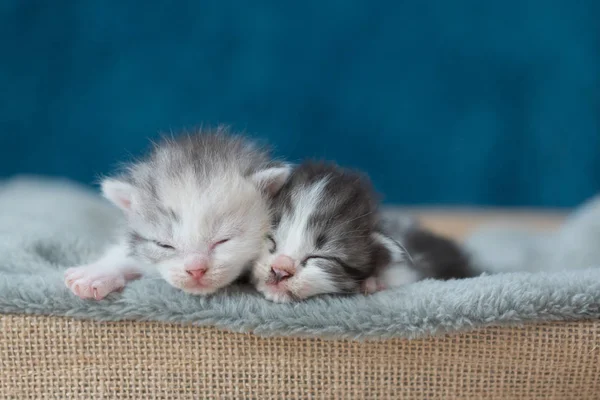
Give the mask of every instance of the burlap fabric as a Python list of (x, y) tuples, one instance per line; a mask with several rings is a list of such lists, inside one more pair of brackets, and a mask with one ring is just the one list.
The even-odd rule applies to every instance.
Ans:
[(0, 315), (0, 399), (151, 399), (293, 399), (297, 398), (354, 399), (600, 399), (600, 321), (587, 321), (533, 325), (522, 327), (492, 327), (471, 332), (411, 341), (398, 339), (374, 342), (358, 342), (338, 340), (279, 338), (262, 338), (252, 335), (226, 332), (211, 328), (149, 322), (128, 322), (106, 323), (57, 317), (17, 315)]

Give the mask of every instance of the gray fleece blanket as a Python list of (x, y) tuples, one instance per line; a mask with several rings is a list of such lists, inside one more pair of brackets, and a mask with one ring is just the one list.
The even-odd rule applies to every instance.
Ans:
[[(325, 296), (294, 304), (276, 304), (266, 301), (248, 287), (234, 286), (210, 297), (191, 296), (175, 289), (162, 280), (147, 278), (133, 282), (121, 293), (114, 294), (102, 301), (84, 301), (72, 295), (64, 286), (62, 276), (65, 268), (92, 260), (100, 254), (118, 223), (121, 214), (95, 193), (68, 182), (30, 178), (19, 178), (0, 184), (0, 312), (54, 315), (100, 320), (152, 320), (208, 325), (266, 336), (285, 335), (359, 339), (401, 337), (411, 338), (500, 324), (518, 324), (526, 322), (596, 318), (600, 315), (600, 235), (600, 199), (594, 199), (575, 212), (559, 232), (543, 235), (496, 228), (474, 234), (465, 244), (482, 272), (481, 276), (465, 280), (444, 282), (429, 280), (369, 296)], [(388, 218), (406, 218), (396, 212), (388, 212)]]

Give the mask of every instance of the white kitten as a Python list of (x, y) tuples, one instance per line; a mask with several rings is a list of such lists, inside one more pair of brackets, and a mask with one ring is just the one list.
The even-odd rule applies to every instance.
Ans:
[(222, 127), (215, 131), (184, 136), (176, 140), (166, 140), (157, 145), (145, 160), (130, 165), (121, 176), (103, 180), (102, 188), (103, 195), (120, 208), (125, 214), (127, 226), (117, 244), (109, 249), (101, 259), (91, 264), (68, 269), (65, 274), (65, 283), (77, 295), (83, 298), (101, 299), (110, 293), (124, 287), (127, 281), (134, 279), (147, 272), (157, 271), (170, 284), (192, 294), (210, 294), (235, 281), (258, 256), (269, 228), (270, 218), (268, 199), (279, 191), (290, 173), (288, 165), (271, 161), (267, 151), (238, 136), (228, 135)]

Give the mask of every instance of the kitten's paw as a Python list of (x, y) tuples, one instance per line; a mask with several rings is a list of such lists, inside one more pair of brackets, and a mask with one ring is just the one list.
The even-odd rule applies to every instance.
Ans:
[(287, 303), (292, 301), (292, 297), (285, 292), (281, 291), (270, 290), (264, 287), (259, 287), (258, 289), (261, 294), (268, 300), (277, 303)]
[(288, 303), (292, 302), (292, 298), (290, 296), (278, 294), (273, 294), (269, 295), (266, 295), (265, 298), (270, 301), (276, 303)]
[(386, 289), (386, 287), (378, 278), (374, 277), (370, 277), (363, 281), (361, 285), (361, 292), (366, 295), (375, 293)]
[(94, 299), (98, 300), (102, 299), (111, 293), (120, 290), (125, 286), (126, 278), (124, 274), (119, 270), (102, 268), (94, 265), (85, 265), (78, 267), (70, 268), (65, 271), (65, 284), (74, 294), (83, 299)]

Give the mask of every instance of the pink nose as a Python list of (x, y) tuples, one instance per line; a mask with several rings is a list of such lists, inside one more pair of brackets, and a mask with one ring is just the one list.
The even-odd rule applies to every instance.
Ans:
[(295, 271), (295, 262), (291, 257), (284, 255), (278, 255), (273, 261), (270, 265), (274, 268), (284, 270), (291, 274)]
[(195, 257), (192, 257), (186, 260), (184, 264), (186, 273), (195, 279), (201, 279), (205, 274), (209, 267), (208, 264), (208, 260), (204, 257), (199, 256)]
[(195, 279), (200, 279), (203, 277), (207, 270), (205, 269), (186, 269), (187, 274), (191, 276)]
[(279, 282), (292, 276), (295, 274), (295, 264), (294, 260), (290, 257), (285, 255), (280, 255), (275, 258), (271, 264), (271, 271), (272, 275), (276, 282)]

